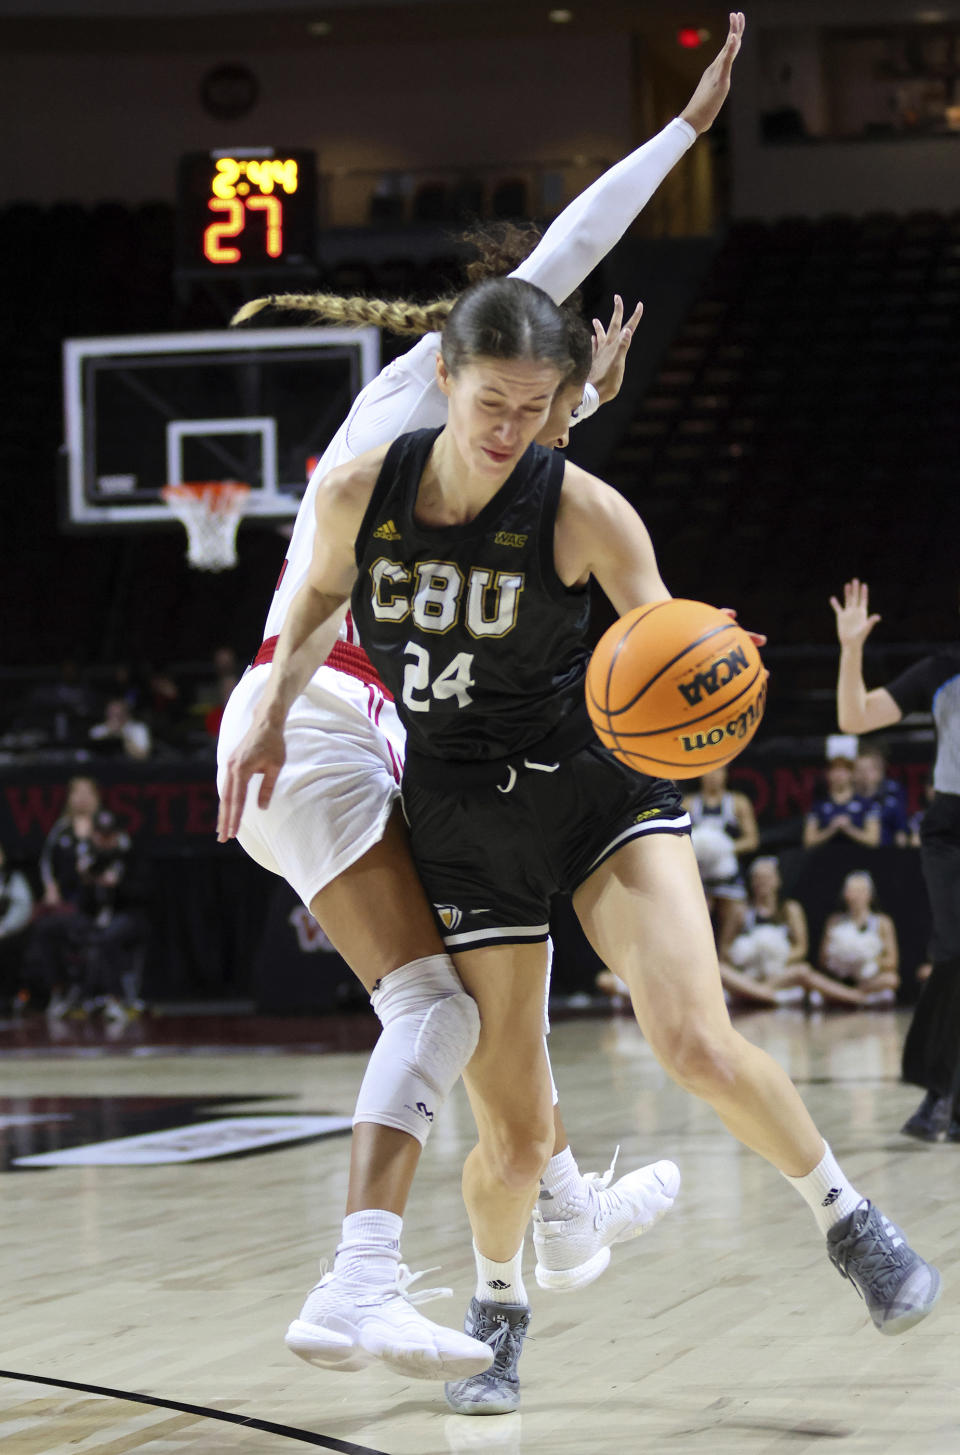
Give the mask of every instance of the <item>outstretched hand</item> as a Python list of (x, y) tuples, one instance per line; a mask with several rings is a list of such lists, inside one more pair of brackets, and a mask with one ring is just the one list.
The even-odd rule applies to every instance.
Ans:
[(845, 584), (843, 605), (834, 596), (829, 599), (835, 614), (838, 640), (841, 646), (862, 645), (881, 617), (877, 614), (869, 615), (868, 585), (855, 578)]
[(623, 381), (627, 353), (643, 311), (643, 303), (638, 303), (627, 323), (623, 323), (624, 307), (623, 300), (619, 295), (615, 295), (614, 307), (609, 326), (605, 329), (599, 319), (593, 319), (593, 361), (588, 380), (597, 390), (601, 404), (607, 403), (618, 395)]
[(743, 12), (732, 12), (729, 17), (729, 30), (724, 46), (717, 56), (705, 70), (689, 102), (680, 117), (688, 122), (699, 135), (707, 131), (715, 120), (729, 92), (732, 66), (740, 47), (745, 28), (745, 18)]

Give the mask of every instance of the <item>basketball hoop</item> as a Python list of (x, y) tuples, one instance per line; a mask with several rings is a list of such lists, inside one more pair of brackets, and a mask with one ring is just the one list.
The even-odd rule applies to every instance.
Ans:
[(234, 567), (237, 563), (236, 534), (251, 487), (239, 482), (193, 482), (168, 485), (161, 490), (164, 501), (186, 528), (188, 540), (187, 560), (190, 566), (201, 570), (218, 571)]

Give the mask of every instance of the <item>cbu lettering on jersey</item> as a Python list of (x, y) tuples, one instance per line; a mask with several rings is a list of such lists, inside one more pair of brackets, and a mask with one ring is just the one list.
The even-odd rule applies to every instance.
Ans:
[[(421, 477), (440, 429), (402, 435), (387, 452), (356, 542), (358, 574), (351, 601), (351, 612), (367, 651), (397, 703), (413, 751), (436, 758), (486, 761), (525, 751), (585, 712), (583, 687), (588, 651), (584, 637), (590, 613), (587, 588), (567, 588), (557, 575), (553, 557), (554, 527), (565, 467), (562, 454), (532, 444), (500, 490), (469, 523), (427, 527), (416, 521), (414, 510)], [(592, 737), (586, 724), (582, 741)]]
[(471, 567), (466, 575), (453, 561), (419, 561), (412, 571), (382, 556), (369, 568), (373, 589), (370, 603), (377, 622), (403, 621), (410, 617), (421, 630), (444, 635), (461, 619), (473, 638), (505, 636), (516, 625), (520, 592), (524, 584), (523, 573), (495, 572), (483, 567)]

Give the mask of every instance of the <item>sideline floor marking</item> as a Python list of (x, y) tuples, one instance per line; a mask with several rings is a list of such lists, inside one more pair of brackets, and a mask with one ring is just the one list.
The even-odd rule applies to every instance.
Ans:
[(332, 1437), (239, 1414), (164, 1398), (26, 1373), (0, 1370), (0, 1378), (34, 1383), (159, 1407), (243, 1426), (327, 1449), (342, 1455), (387, 1455), (385, 1452)]

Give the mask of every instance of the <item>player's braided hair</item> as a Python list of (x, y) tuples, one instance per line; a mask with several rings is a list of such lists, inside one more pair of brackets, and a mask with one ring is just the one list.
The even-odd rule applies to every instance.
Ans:
[[(257, 298), (243, 305), (231, 318), (231, 326), (245, 326), (256, 318), (259, 325), (268, 321), (261, 316), (266, 310), (301, 314), (304, 323), (356, 326), (374, 325), (398, 336), (420, 336), (442, 330), (457, 297), (442, 298), (422, 304), (409, 300), (386, 300), (318, 292), (314, 293), (287, 293)], [(466, 282), (473, 284), (489, 278), (506, 276), (530, 255), (540, 241), (541, 232), (535, 225), (500, 222), (476, 227), (460, 235), (460, 241), (472, 248), (475, 255), (465, 266)], [(581, 303), (579, 291), (566, 301), (563, 307), (579, 317)]]
[(302, 313), (304, 322), (359, 327), (372, 324), (399, 336), (420, 336), (441, 330), (456, 299), (442, 299), (423, 305), (407, 300), (392, 301), (323, 293), (300, 294), (287, 293), (254, 299), (243, 305), (231, 319), (231, 326), (243, 326), (268, 309)]

